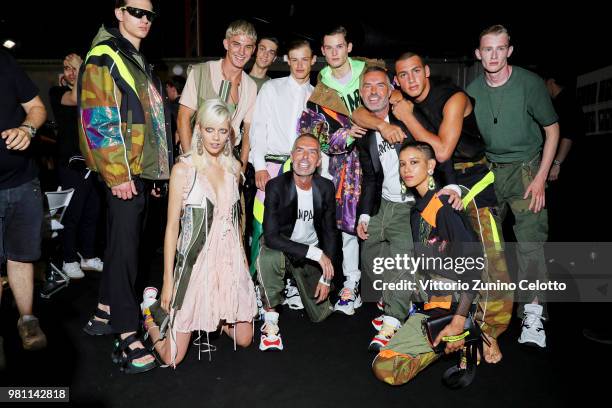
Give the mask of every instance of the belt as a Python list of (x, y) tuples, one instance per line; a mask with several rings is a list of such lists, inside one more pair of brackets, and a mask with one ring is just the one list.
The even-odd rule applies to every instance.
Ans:
[(496, 162), (492, 162), (491, 165), (492, 168), (503, 168), (517, 166), (523, 165), (524, 162), (520, 161), (521, 162), (500, 163)]
[(283, 164), (291, 157), (288, 155), (282, 155), (269, 154), (265, 155), (265, 161), (267, 162), (271, 162), (279, 164)]
[(485, 166), (488, 162), (485, 156), (481, 160), (474, 162), (467, 162), (455, 163), (452, 167), (456, 170), (463, 170), (479, 165), (484, 164)]
[(540, 158), (540, 153), (539, 151), (536, 155), (527, 161), (520, 161), (504, 163), (496, 162), (491, 162), (491, 167), (494, 168), (501, 168), (512, 167), (516, 166), (529, 165), (535, 160)]

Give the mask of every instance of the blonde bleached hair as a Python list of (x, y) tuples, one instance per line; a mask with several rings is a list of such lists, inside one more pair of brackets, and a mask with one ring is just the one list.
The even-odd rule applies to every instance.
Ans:
[(506, 27), (500, 24), (496, 24), (486, 28), (480, 33), (479, 38), (479, 42), (481, 41), (483, 37), (490, 34), (497, 35), (506, 34), (508, 38), (509, 43), (510, 41), (510, 36), (509, 32)]
[(253, 39), (254, 42), (257, 42), (257, 34), (254, 25), (247, 21), (243, 20), (237, 20), (230, 23), (227, 29), (225, 37), (228, 41), (231, 37), (239, 35), (244, 35), (248, 37)]
[[(193, 165), (200, 171), (205, 172), (211, 163), (211, 156), (206, 149), (204, 145), (203, 136), (199, 129), (203, 129), (207, 127), (217, 127), (226, 124), (230, 133), (227, 140), (226, 145), (218, 158), (220, 166), (236, 176), (240, 174), (241, 167), (239, 162), (234, 156), (232, 152), (234, 138), (231, 123), (231, 115), (228, 107), (221, 99), (209, 99), (204, 102), (197, 111), (196, 118), (196, 125), (193, 133), (190, 151)], [(202, 153), (198, 153), (198, 142), (202, 145)], [(229, 150), (229, 154), (225, 153)]]

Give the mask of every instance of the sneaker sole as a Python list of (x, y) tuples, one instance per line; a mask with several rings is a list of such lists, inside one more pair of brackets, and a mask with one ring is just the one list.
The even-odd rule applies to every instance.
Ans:
[(336, 312), (344, 314), (348, 316), (352, 316), (355, 315), (355, 307), (353, 307), (350, 311), (339, 308), (336, 307), (338, 306), (334, 306), (334, 312)]
[(259, 347), (260, 351), (267, 352), (279, 352), (283, 350), (282, 348), (275, 347), (261, 348), (261, 346)]
[(85, 267), (81, 266), (81, 270), (85, 271), (89, 271), (102, 272), (103, 270), (98, 269), (90, 267)]
[(262, 348), (262, 344), (260, 341), (259, 350), (262, 351), (282, 351), (284, 347), (283, 346), (282, 344), (279, 348), (279, 346), (263, 346)]
[(542, 345), (534, 341), (529, 340), (525, 340), (521, 341), (519, 338), (518, 343), (520, 344), (531, 348), (540, 349), (544, 349), (546, 348), (546, 344)]

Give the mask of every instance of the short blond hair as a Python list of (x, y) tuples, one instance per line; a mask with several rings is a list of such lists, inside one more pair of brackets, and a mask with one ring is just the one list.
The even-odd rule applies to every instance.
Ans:
[(485, 29), (480, 33), (479, 38), (479, 44), (480, 42), (484, 36), (491, 34), (496, 35), (506, 34), (508, 37), (508, 41), (510, 41), (510, 36), (509, 32), (505, 26), (498, 24), (496, 24)]
[(225, 38), (229, 40), (231, 37), (239, 35), (244, 35), (250, 38), (255, 42), (257, 41), (257, 34), (255, 28), (253, 24), (247, 21), (243, 20), (237, 20), (230, 23), (226, 31)]

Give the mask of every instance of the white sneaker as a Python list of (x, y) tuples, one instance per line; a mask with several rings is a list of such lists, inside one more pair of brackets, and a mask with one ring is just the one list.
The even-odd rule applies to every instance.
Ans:
[(79, 263), (75, 261), (76, 262), (65, 263), (64, 261), (62, 268), (62, 270), (69, 278), (74, 279), (80, 279), (84, 277), (85, 276), (79, 265)]
[(97, 257), (93, 258), (87, 259), (82, 258), (81, 261), (81, 269), (87, 271), (91, 271), (102, 272), (103, 268), (103, 262)]
[(379, 352), (381, 348), (385, 347), (401, 326), (401, 323), (396, 319), (390, 316), (384, 316), (382, 326), (379, 332), (374, 336), (369, 345), (368, 350), (373, 351)]
[(543, 306), (536, 304), (525, 304), (524, 317), (522, 323), (522, 331), (518, 341), (519, 343), (529, 345), (536, 345), (542, 348), (546, 348), (546, 336), (542, 321), (545, 320), (542, 316)]
[(355, 291), (345, 286), (339, 293), (340, 299), (336, 303), (334, 307), (334, 311), (340, 312), (349, 315), (355, 315), (355, 309), (359, 308), (362, 304), (362, 301), (360, 295), (355, 293)]
[(146, 287), (143, 292), (143, 300), (141, 304), (141, 309), (144, 313), (144, 310), (150, 307), (157, 299), (158, 290), (154, 287)]
[(304, 308), (299, 292), (296, 286), (291, 285), (291, 281), (289, 279), (285, 288), (285, 299), (282, 304), (284, 305), (288, 305), (290, 309), (297, 310), (305, 309)]
[(383, 325), (383, 321), (385, 316), (386, 315), (382, 314), (377, 317), (374, 318), (371, 322), (374, 328), (377, 332), (381, 330)]
[(259, 349), (262, 351), (283, 351), (283, 344), (281, 336), (279, 332), (278, 320), (279, 314), (275, 312), (265, 312), (265, 322), (261, 328), (262, 333), (260, 338), (260, 342)]

